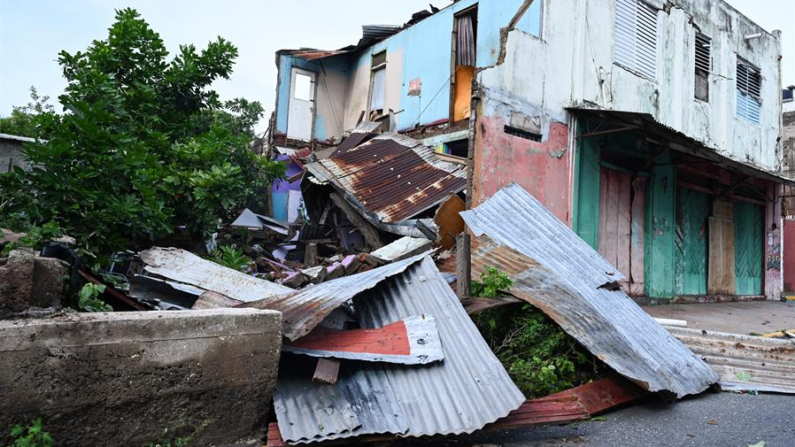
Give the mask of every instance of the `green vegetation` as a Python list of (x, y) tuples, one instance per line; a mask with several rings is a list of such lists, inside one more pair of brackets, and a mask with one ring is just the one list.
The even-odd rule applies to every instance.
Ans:
[(238, 99), (222, 103), (211, 86), (216, 80), (229, 78), (238, 50), (221, 37), (199, 52), (193, 45), (185, 45), (169, 60), (163, 40), (133, 9), (117, 10), (116, 19), (104, 40), (96, 40), (82, 53), (61, 52), (58, 61), (69, 86), (58, 99), (64, 111), (61, 115), (46, 106), (20, 111), (33, 116), (32, 127), (48, 141), (25, 146), (25, 154), (35, 167), (28, 173), (20, 169), (0, 177), (0, 226), (23, 232), (51, 222), (78, 241), (79, 252), (104, 260), (116, 250), (146, 246), (182, 227), (199, 239), (215, 230), (219, 221), (234, 217), (248, 200), (285, 175), (285, 165), (256, 156), (248, 147), (256, 123), (263, 113), (260, 103)]
[(0, 118), (0, 133), (4, 133), (18, 136), (22, 136), (32, 138), (48, 138), (49, 135), (45, 133), (38, 127), (36, 120), (37, 116), (42, 114), (54, 112), (54, 106), (48, 103), (49, 97), (40, 97), (35, 87), (30, 87), (30, 93), (31, 101), (25, 106), (14, 107), (10, 116)]
[(18, 248), (27, 248), (40, 249), (45, 242), (62, 236), (62, 232), (56, 223), (51, 221), (46, 223), (41, 226), (30, 226), (26, 228), (26, 235), (14, 242), (9, 243), (4, 246), (1, 255), (5, 256), (12, 250)]
[(252, 259), (244, 254), (242, 250), (234, 246), (228, 245), (222, 245), (212, 252), (210, 256), (210, 260), (229, 268), (240, 271), (243, 271), (253, 263)]
[(19, 425), (14, 426), (10, 431), (10, 435), (15, 441), (7, 447), (52, 447), (53, 443), (53, 439), (49, 433), (44, 431), (41, 418), (36, 418), (26, 427)]
[[(529, 398), (545, 396), (585, 383), (600, 375), (602, 365), (554, 322), (541, 312), (529, 304), (521, 304), (499, 307), (483, 311), (473, 317), (484, 338), (522, 392)], [(472, 288), (474, 296), (493, 297), (499, 296), (499, 291), (508, 290), (513, 283), (508, 276), (496, 269), (487, 267), (479, 282), (473, 282)]]
[(106, 285), (100, 285), (92, 283), (86, 283), (78, 293), (78, 308), (83, 311), (90, 312), (108, 312), (113, 311), (112, 307), (104, 302), (99, 297), (106, 289)]

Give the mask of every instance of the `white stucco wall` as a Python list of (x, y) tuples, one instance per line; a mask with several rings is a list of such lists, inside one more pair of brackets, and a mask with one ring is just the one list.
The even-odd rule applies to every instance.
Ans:
[[(663, 1), (649, 1), (658, 8), (657, 75), (655, 80), (648, 80), (615, 64), (613, 55), (615, 0), (545, 0), (542, 40), (516, 29), (508, 35), (505, 63), (481, 72), (478, 79), (486, 89), (502, 90), (547, 110), (550, 117), (557, 117), (568, 106), (588, 102), (610, 110), (652, 114), (658, 122), (675, 129), (733, 159), (771, 171), (779, 171), (781, 157), (778, 146), (780, 101), (779, 60), (781, 49), (778, 37), (762, 29), (724, 2), (709, 0), (674, 0), (675, 6), (663, 8)], [(735, 72), (737, 55), (760, 68), (763, 77), (761, 94), (762, 100), (760, 125), (736, 116)], [(709, 78), (710, 94), (708, 103), (694, 99), (694, 46), (696, 27), (712, 39), (712, 72)], [(743, 37), (762, 32), (762, 37), (747, 41)]]

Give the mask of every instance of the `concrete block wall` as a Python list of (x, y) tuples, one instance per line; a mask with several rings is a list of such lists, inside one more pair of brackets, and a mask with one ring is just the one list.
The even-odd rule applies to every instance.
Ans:
[(55, 318), (0, 321), (0, 446), (10, 443), (7, 427), (40, 417), (58, 445), (105, 446), (142, 446), (163, 438), (190, 438), (192, 446), (227, 445), (239, 440), (261, 438), (265, 431), (277, 372), (281, 339), (281, 316), (280, 312), (249, 309), (213, 309), (192, 311), (67, 314)]

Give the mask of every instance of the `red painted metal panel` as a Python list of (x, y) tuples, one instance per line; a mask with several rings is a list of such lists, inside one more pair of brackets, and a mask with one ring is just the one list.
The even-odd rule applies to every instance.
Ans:
[(367, 329), (340, 331), (318, 326), (310, 333), (304, 337), (288, 344), (292, 347), (314, 350), (392, 355), (410, 355), (411, 351), (406, 326), (402, 320), (378, 329)]
[(564, 391), (552, 396), (567, 396), (576, 397), (579, 402), (591, 416), (601, 413), (605, 411), (631, 402), (650, 394), (650, 393), (628, 380), (620, 376), (613, 376), (592, 382)]
[(791, 220), (785, 220), (783, 224), (784, 241), (783, 260), (784, 287), (785, 291), (795, 291), (795, 221)]

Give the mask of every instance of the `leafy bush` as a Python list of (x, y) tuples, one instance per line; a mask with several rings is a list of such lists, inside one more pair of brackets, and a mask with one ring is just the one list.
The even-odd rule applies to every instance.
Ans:
[(559, 326), (540, 311), (528, 304), (501, 307), (484, 311), (476, 315), (474, 319), (484, 338), (522, 392), (529, 398), (546, 396), (587, 382), (601, 375), (602, 365), (575, 340), (563, 331)]
[(99, 297), (106, 289), (106, 285), (100, 285), (92, 283), (86, 283), (78, 293), (78, 309), (88, 312), (107, 312), (114, 311), (112, 307), (104, 302)]
[(10, 435), (14, 440), (14, 442), (7, 447), (52, 447), (53, 443), (53, 439), (49, 433), (44, 431), (41, 418), (36, 418), (26, 427), (19, 425), (14, 426), (10, 431)]
[(509, 290), (513, 283), (513, 282), (507, 275), (496, 268), (490, 266), (486, 266), (484, 271), (481, 275), (481, 280), (472, 282), (471, 287), (472, 295), (478, 297), (495, 297), (500, 296), (502, 292)]
[(285, 175), (285, 165), (254, 154), (248, 147), (253, 127), (263, 112), (260, 103), (237, 100), (222, 103), (210, 87), (215, 80), (229, 78), (238, 50), (221, 37), (199, 52), (193, 45), (181, 45), (178, 54), (169, 61), (164, 43), (134, 9), (119, 10), (105, 40), (95, 40), (85, 52), (61, 52), (58, 60), (69, 86), (59, 100), (64, 110), (63, 115), (43, 108), (34, 118), (38, 130), (49, 137), (46, 142), (25, 145), (25, 153), (35, 168), (28, 172), (18, 169), (0, 176), (0, 215), (17, 222), (15, 231), (23, 231), (22, 224), (36, 226), (52, 221), (78, 241), (80, 251), (104, 258), (113, 252), (149, 244), (183, 226), (201, 239), (216, 229), (219, 220), (234, 216), (250, 197)]
[[(589, 381), (600, 373), (601, 364), (567, 334), (553, 321), (529, 304), (500, 307), (484, 311), (474, 316), (474, 320), (484, 338), (522, 392), (529, 398), (544, 396), (558, 392)], [(506, 274), (495, 268), (487, 266), (479, 281), (472, 281), (472, 292), (474, 296), (487, 297), (497, 297), (509, 290), (513, 282)]]
[(253, 261), (250, 257), (246, 256), (241, 249), (233, 246), (220, 246), (210, 254), (210, 260), (224, 266), (235, 270), (242, 271), (246, 269)]
[(7, 255), (12, 250), (17, 248), (24, 247), (36, 249), (40, 249), (45, 242), (62, 236), (63, 233), (55, 222), (48, 222), (40, 227), (36, 226), (25, 227), (26, 235), (14, 242), (9, 243), (3, 248), (2, 255)]

